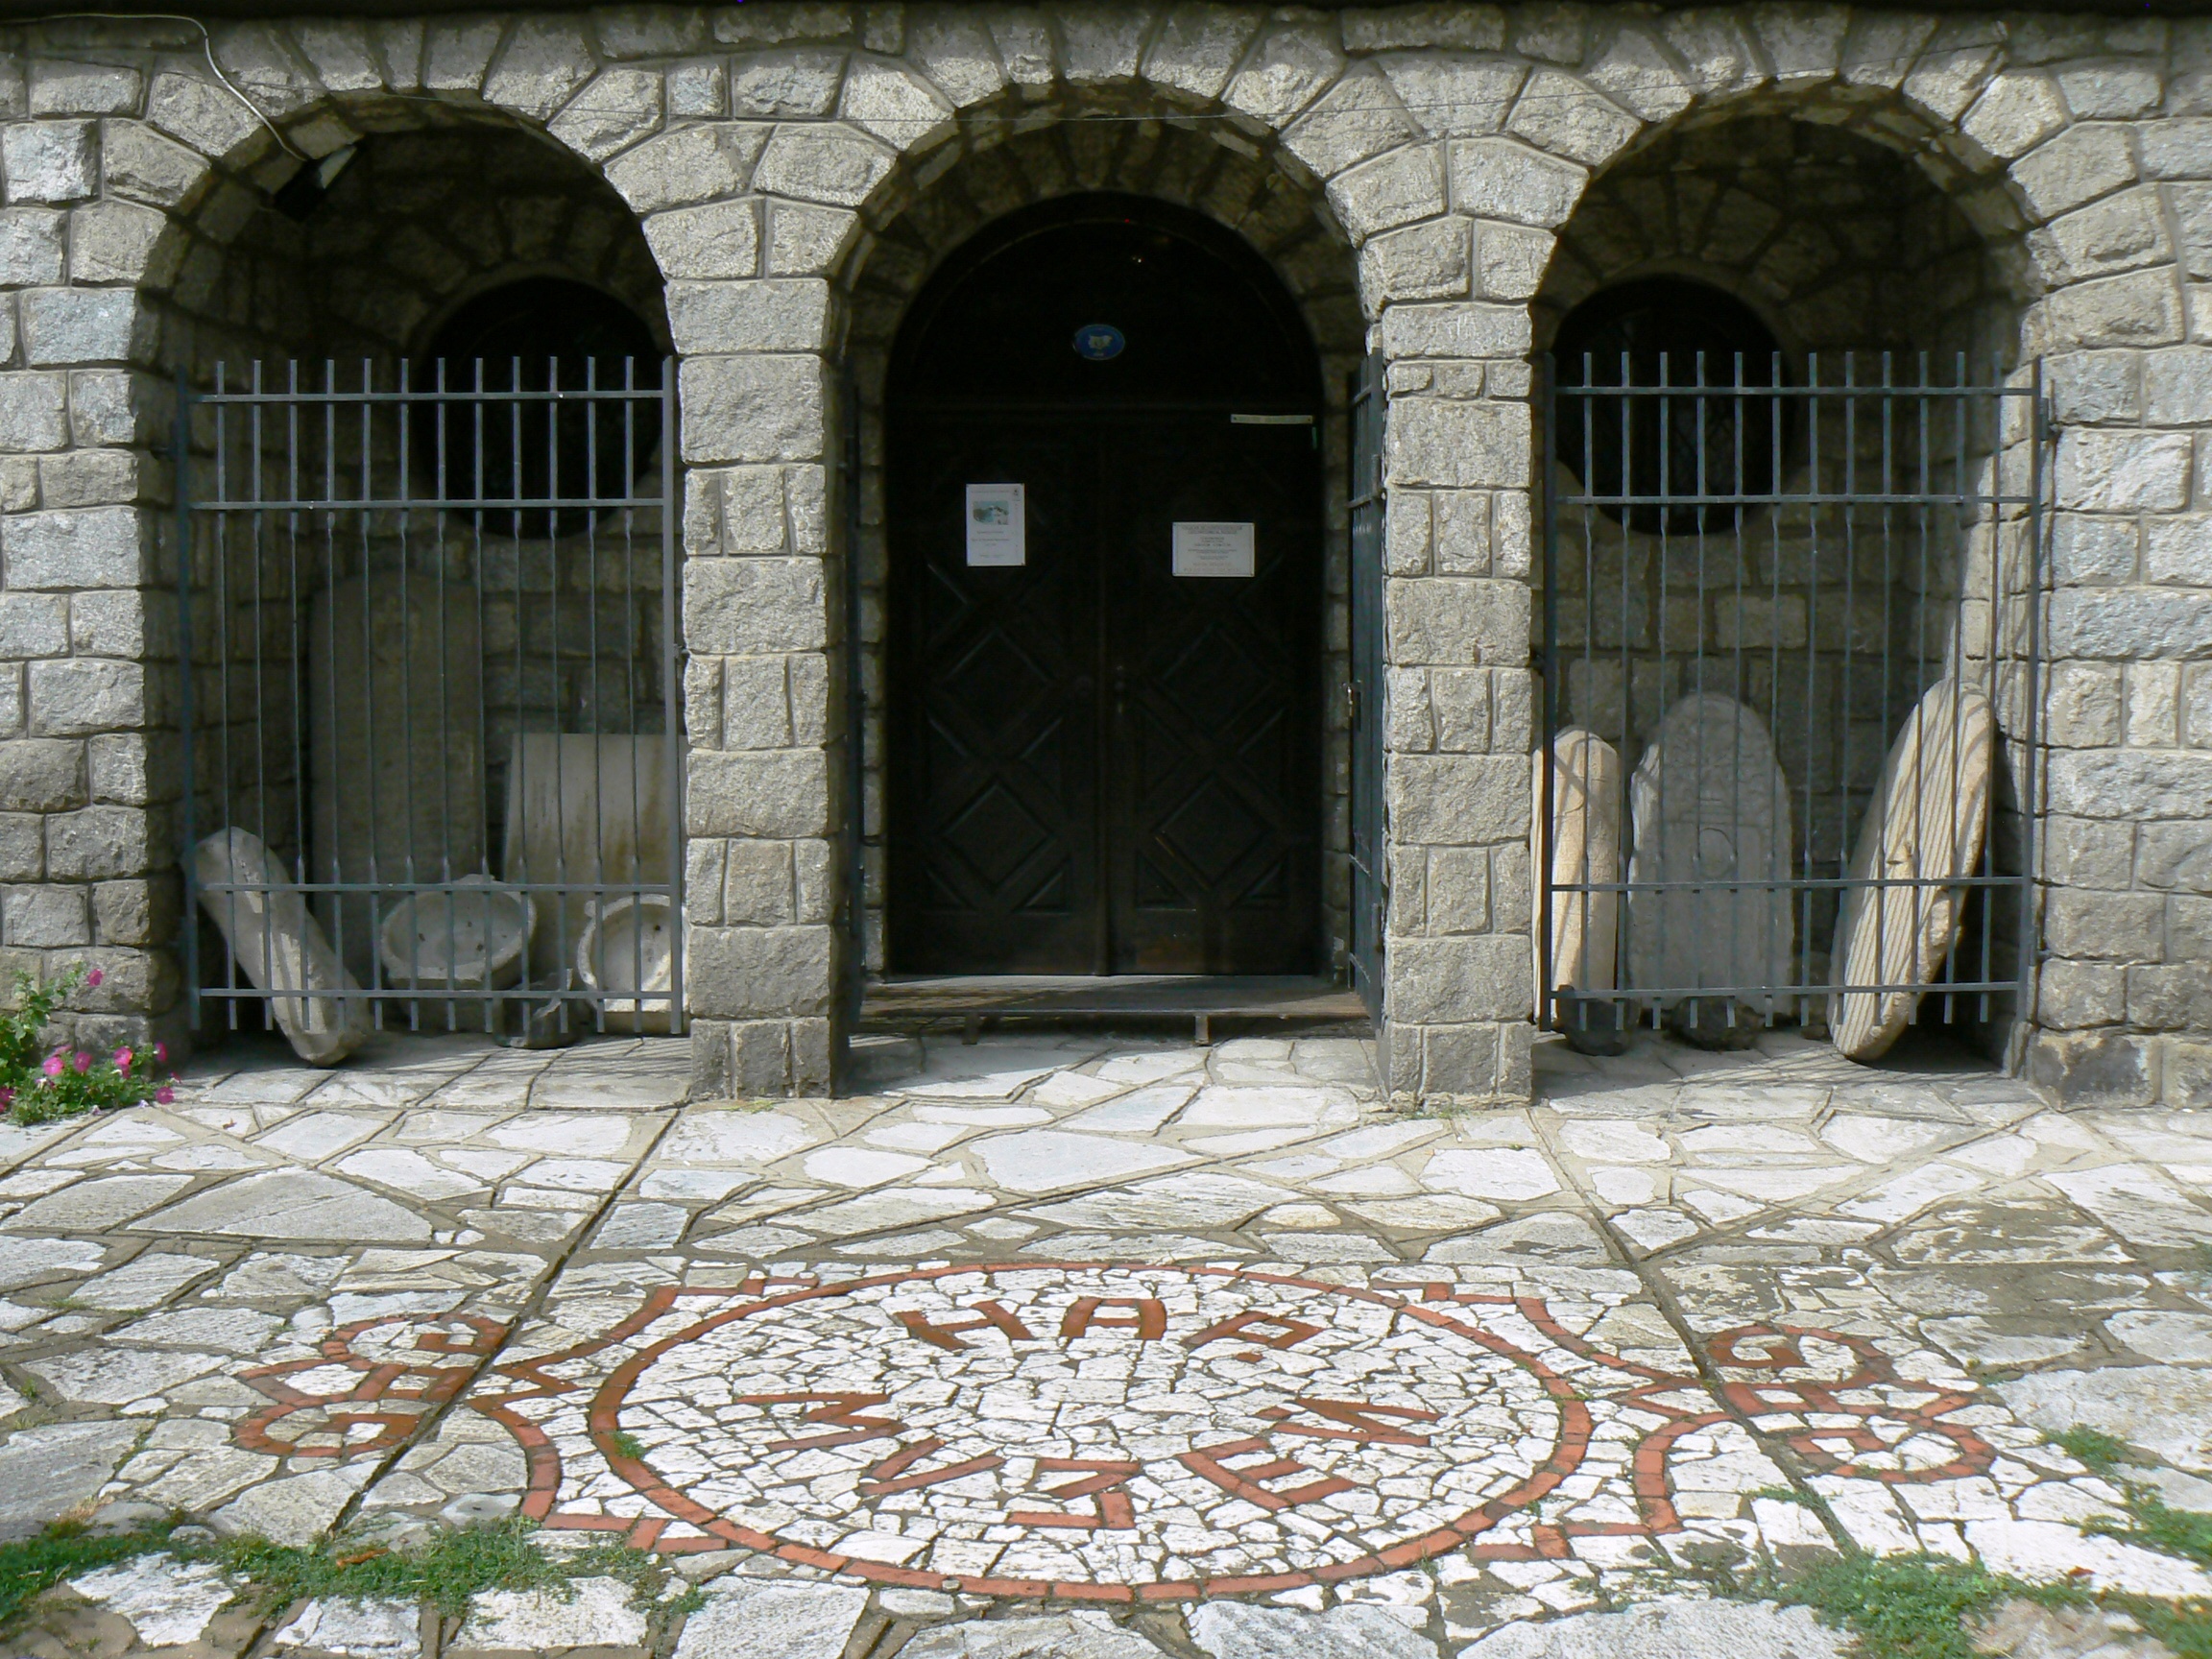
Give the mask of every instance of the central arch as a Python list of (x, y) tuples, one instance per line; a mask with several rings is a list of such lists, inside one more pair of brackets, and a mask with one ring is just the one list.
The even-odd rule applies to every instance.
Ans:
[(888, 966), (895, 972), (987, 974), (1310, 974), (1325, 962), (1322, 901), (1323, 380), (1317, 348), (1295, 301), (1260, 253), (1206, 215), (1146, 198), (1100, 191), (1059, 199), (1000, 218), (947, 258), (909, 311), (892, 351), (886, 404), (890, 665)]

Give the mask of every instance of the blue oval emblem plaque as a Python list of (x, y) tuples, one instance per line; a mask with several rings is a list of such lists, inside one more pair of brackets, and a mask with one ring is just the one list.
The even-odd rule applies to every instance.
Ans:
[(1072, 345), (1077, 353), (1087, 360), (1096, 362), (1107, 361), (1119, 355), (1125, 348), (1125, 338), (1119, 329), (1110, 325), (1094, 324), (1081, 326), (1075, 332)]

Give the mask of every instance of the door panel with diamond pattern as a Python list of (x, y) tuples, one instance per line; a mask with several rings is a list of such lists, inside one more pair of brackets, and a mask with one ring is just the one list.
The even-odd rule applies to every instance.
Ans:
[[(1108, 568), (1107, 651), (1115, 697), (1110, 716), (1106, 841), (1118, 971), (1275, 974), (1311, 971), (1318, 925), (1319, 752), (1314, 702), (1319, 681), (1319, 495), (1311, 428), (1236, 425), (1214, 412), (1149, 421), (1113, 434), (1109, 469), (1133, 484), (1101, 503), (1102, 557)], [(1173, 576), (1172, 527), (1176, 521), (1253, 522), (1256, 569), (1251, 579)]]
[[(1222, 411), (1135, 418), (1057, 413), (1022, 421), (946, 416), (902, 432), (894, 493), (892, 961), (902, 972), (1292, 974), (1310, 971), (1317, 952), (1319, 803), (1319, 490), (1310, 428), (1233, 425)], [(1027, 561), (1018, 570), (967, 567), (961, 514), (965, 484), (1018, 481), (1027, 486)], [(1253, 521), (1257, 555), (1252, 578), (1178, 578), (1171, 573), (1172, 524), (1179, 519)]]
[[(1103, 929), (1099, 888), (1095, 685), (1096, 622), (1084, 471), (1089, 446), (1065, 435), (1008, 434), (997, 423), (938, 422), (905, 450), (892, 497), (897, 505), (893, 721), (892, 944), (900, 967), (924, 972), (1095, 973)], [(971, 567), (965, 564), (964, 485), (984, 482), (1025, 483), (1028, 562), (1019, 568)]]

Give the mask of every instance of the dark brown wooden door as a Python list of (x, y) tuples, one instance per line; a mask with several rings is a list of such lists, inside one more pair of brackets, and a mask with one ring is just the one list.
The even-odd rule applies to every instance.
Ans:
[[(1316, 954), (1319, 821), (1319, 517), (1311, 429), (1238, 425), (1217, 411), (1131, 421), (1059, 417), (1009, 432), (998, 421), (947, 421), (934, 435), (911, 435), (897, 499), (910, 565), (895, 592), (892, 878), (896, 966), (915, 972), (1265, 974), (1309, 972)], [(1027, 564), (1016, 569), (968, 566), (962, 515), (966, 484), (1022, 482), (1027, 491)], [(1255, 571), (1249, 578), (1175, 576), (1171, 561), (1176, 521), (1252, 523)]]
[[(1270, 367), (1287, 349), (1280, 315), (1260, 310), (1257, 343), (1236, 341), (1237, 295), (1208, 290), (1210, 253), (1168, 242), (1148, 223), (1118, 279), (1120, 224), (1075, 220), (1075, 238), (1009, 239), (1021, 269), (983, 268), (999, 301), (956, 292), (896, 382), (889, 436), (889, 962), (894, 971), (971, 974), (1310, 973), (1319, 958), (1321, 494), (1315, 427), (1238, 421), (1233, 415), (1314, 407), (1286, 395), (1312, 366)], [(1024, 485), (1027, 559), (1017, 568), (967, 564), (966, 486)], [(1252, 524), (1250, 576), (1176, 576), (1172, 563), (1176, 522)], [(1131, 354), (1181, 325), (1183, 350), (1121, 365), (1084, 363), (1067, 345), (1075, 323), (1128, 319)], [(1031, 379), (997, 397), (974, 364), (1008, 361), (1016, 380), (1034, 358)], [(1260, 371), (1239, 367), (1237, 352), (1270, 354)], [(1125, 368), (1121, 394), (1090, 393)]]

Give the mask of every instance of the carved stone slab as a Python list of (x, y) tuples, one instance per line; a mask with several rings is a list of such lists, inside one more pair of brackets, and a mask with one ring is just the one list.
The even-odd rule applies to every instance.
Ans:
[(670, 880), (670, 827), (676, 811), (667, 736), (528, 733), (513, 738), (507, 776), (503, 876), (509, 883), (576, 883), (564, 891), (535, 893), (537, 926), (530, 947), (530, 975), (535, 981), (572, 966), (587, 925), (594, 883), (661, 883)]
[[(410, 883), (450, 879), (485, 870), (485, 768), (480, 734), (483, 660), (474, 590), (423, 576), (382, 572), (371, 579), (349, 577), (315, 594), (302, 657), (310, 715), (314, 785), (312, 871), (317, 881)], [(383, 918), (367, 894), (323, 895), (315, 905), (353, 974), (367, 980), (375, 973), (378, 925)]]
[[(1610, 743), (1584, 729), (1571, 728), (1555, 735), (1551, 755), (1552, 836), (1551, 877), (1553, 886), (1619, 881), (1621, 846), (1621, 766), (1618, 753)], [(1551, 975), (1553, 989), (1610, 990), (1615, 986), (1619, 894), (1553, 892), (1551, 918)], [(1540, 815), (1544, 805), (1544, 756), (1535, 757), (1534, 803)], [(1536, 857), (1543, 855), (1540, 817)]]
[[(364, 998), (339, 999), (311, 993), (359, 989), (281, 867), (258, 837), (234, 827), (207, 836), (195, 851), (195, 870), (203, 906), (219, 928), (241, 969), (256, 989), (311, 995), (275, 997), (274, 1017), (300, 1057), (313, 1066), (334, 1066), (348, 1056), (370, 1034), (370, 1013)], [(243, 892), (207, 892), (204, 888), (233, 883), (254, 889)]]
[[(1946, 679), (1930, 689), (1908, 718), (1885, 763), (1853, 850), (1849, 875), (1856, 880), (1940, 879), (1970, 875), (1980, 855), (1987, 826), (1996, 730), (1990, 704), (1979, 689)], [(1967, 889), (1952, 886), (1885, 886), (1876, 890), (1845, 889), (1832, 959), (1842, 966), (1838, 981), (1846, 986), (1922, 986), (1932, 982), (1958, 938)], [(1886, 1052), (1911, 1021), (1922, 995), (1916, 990), (1845, 992), (1829, 998), (1832, 1039), (1838, 1051), (1854, 1060), (1871, 1060)]]
[[(1691, 987), (1740, 987), (1735, 1000), (1761, 1019), (1773, 1008), (1768, 988), (1789, 984), (1793, 926), (1788, 890), (1792, 824), (1787, 786), (1765, 724), (1755, 712), (1727, 696), (1698, 692), (1673, 706), (1633, 773), (1630, 789), (1634, 842), (1629, 880), (1692, 884), (1630, 895), (1628, 924), (1629, 984), (1653, 990), (1662, 1008), (1673, 1008)], [(1770, 885), (1698, 887), (1699, 881), (1738, 881)]]

